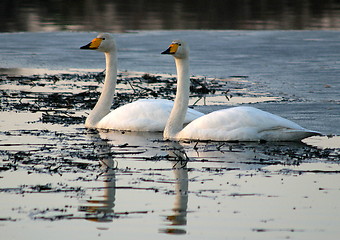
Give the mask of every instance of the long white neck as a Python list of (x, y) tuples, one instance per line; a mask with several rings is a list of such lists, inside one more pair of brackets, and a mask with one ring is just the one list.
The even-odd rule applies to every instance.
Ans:
[(175, 139), (177, 134), (182, 130), (187, 110), (189, 102), (190, 86), (189, 63), (189, 57), (181, 58), (182, 59), (175, 58), (176, 67), (177, 71), (177, 91), (175, 100), (174, 105), (166, 125), (162, 136), (166, 139)]
[(114, 95), (117, 81), (117, 55), (115, 50), (111, 52), (105, 52), (106, 62), (106, 74), (102, 92), (95, 106), (87, 118), (85, 123), (85, 127), (91, 128), (95, 128), (98, 122), (105, 116), (109, 113), (111, 108)]

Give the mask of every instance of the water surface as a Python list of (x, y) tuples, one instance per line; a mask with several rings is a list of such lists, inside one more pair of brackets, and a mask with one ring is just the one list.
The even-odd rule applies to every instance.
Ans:
[(0, 32), (36, 31), (99, 31), (122, 32), (129, 30), (170, 30), (207, 29), (224, 30), (228, 29), (261, 30), (287, 29), (294, 30), (338, 30), (340, 26), (340, 1), (325, 0), (321, 1), (315, 0), (286, 1), (282, 0), (253, 0), (249, 1), (243, 0), (174, 0), (170, 2), (153, 0), (144, 1), (140, 0), (129, 1), (123, 0), (81, 1), (77, 0), (71, 2), (66, 0), (56, 1), (17, 1), (3, 0), (0, 17), (1, 23)]
[[(84, 128), (83, 122), (97, 98), (102, 86), (104, 56), (99, 52), (83, 51), (78, 49), (97, 35), (91, 32), (0, 33), (1, 91), (0, 132), (1, 236), (7, 239), (34, 239), (38, 238), (59, 239), (77, 238), (86, 239), (100, 238), (105, 239), (171, 239), (175, 238), (192, 239), (332, 239), (339, 235), (338, 218), (340, 144), (339, 133), (339, 69), (337, 57), (339, 33), (330, 31), (143, 31), (115, 34), (119, 48), (119, 82), (114, 106), (151, 95), (133, 90), (134, 84), (151, 89), (161, 97), (174, 98), (174, 60), (160, 54), (174, 38), (184, 38), (191, 45), (191, 73), (213, 91), (203, 95), (192, 92), (190, 103), (205, 112), (242, 104), (255, 106), (293, 120), (305, 127), (335, 136), (310, 138), (300, 143), (241, 143), (185, 142), (175, 143), (163, 141), (161, 133), (146, 134), (109, 131), (92, 131)], [(159, 80), (152, 83), (145, 81), (144, 73), (150, 74)], [(157, 91), (167, 85), (167, 90)]]

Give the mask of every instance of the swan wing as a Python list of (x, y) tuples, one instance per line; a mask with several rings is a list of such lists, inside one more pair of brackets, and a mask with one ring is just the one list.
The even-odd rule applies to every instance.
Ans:
[[(107, 115), (97, 124), (96, 128), (111, 129), (119, 130), (140, 131), (163, 131), (171, 111), (173, 107), (173, 101), (162, 99), (142, 99), (137, 101), (127, 104), (116, 109), (111, 112)], [(204, 114), (195, 110), (188, 108), (186, 117), (185, 122), (188, 123), (195, 119), (204, 115)]]
[(308, 130), (291, 121), (273, 114), (251, 107), (234, 107), (213, 112), (195, 120), (186, 126), (181, 132), (176, 135), (178, 139), (214, 140), (217, 141), (257, 141), (261, 140), (272, 141), (297, 141), (310, 136), (320, 134), (320, 133)]

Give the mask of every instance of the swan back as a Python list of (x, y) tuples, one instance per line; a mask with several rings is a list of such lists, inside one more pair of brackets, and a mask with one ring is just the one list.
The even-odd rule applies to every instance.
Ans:
[[(124, 105), (116, 109), (104, 117), (97, 125), (98, 128), (109, 129), (123, 130), (136, 131), (163, 131), (166, 123), (169, 117), (171, 110), (173, 107), (173, 101), (168, 100), (164, 99), (140, 99), (140, 100)], [(192, 109), (188, 109), (185, 119), (185, 123), (188, 123), (199, 117), (203, 116), (204, 114), (199, 112)]]
[(289, 120), (262, 110), (256, 108), (242, 106), (219, 110), (206, 115), (195, 120), (186, 126), (182, 131), (177, 134), (176, 138), (181, 139), (211, 140), (220, 141), (258, 141), (262, 140), (269, 141), (298, 141), (304, 138), (320, 134), (320, 133), (306, 129), (295, 123)]

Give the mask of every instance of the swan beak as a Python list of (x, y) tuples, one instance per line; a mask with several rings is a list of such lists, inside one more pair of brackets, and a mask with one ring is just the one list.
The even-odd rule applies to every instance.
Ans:
[(168, 49), (162, 52), (161, 54), (175, 54), (178, 48), (178, 44), (171, 44)]
[(79, 48), (82, 49), (91, 49), (95, 50), (98, 49), (103, 39), (101, 38), (94, 38), (90, 43)]

